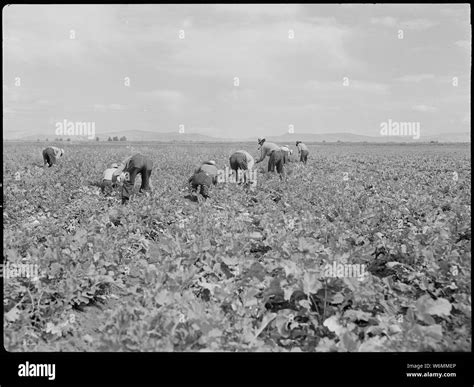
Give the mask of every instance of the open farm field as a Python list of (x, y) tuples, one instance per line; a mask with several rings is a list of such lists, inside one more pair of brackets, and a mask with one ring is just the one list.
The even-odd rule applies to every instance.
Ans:
[[(343, 352), (404, 351), (471, 351), (471, 162), (469, 145), (404, 145), (330, 144), (308, 145), (310, 154), (307, 166), (296, 161), (296, 156), (286, 167), (286, 180), (263, 170), (267, 163), (258, 164), (257, 187), (253, 189), (233, 183), (220, 183), (212, 188), (209, 200), (189, 201), (186, 182), (196, 164), (211, 158), (224, 170), (233, 151), (243, 148), (256, 156), (255, 144), (129, 144), (62, 144), (66, 154), (53, 168), (42, 168), (42, 143), (4, 143), (3, 154), (4, 340), (7, 351), (339, 351)], [(142, 153), (153, 159), (152, 194), (134, 195), (127, 206), (121, 205), (119, 196), (103, 196), (98, 186), (106, 166), (134, 152)], [(14, 269), (26, 264), (37, 269), (35, 276), (26, 277)], [(358, 269), (348, 274), (346, 268)]]

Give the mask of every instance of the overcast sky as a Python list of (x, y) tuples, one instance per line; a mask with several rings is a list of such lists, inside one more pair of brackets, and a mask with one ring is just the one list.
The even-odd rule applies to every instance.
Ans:
[[(55, 123), (62, 120), (95, 122), (97, 135), (108, 131), (136, 129), (163, 132), (177, 132), (181, 123), (186, 131), (225, 137), (250, 137), (284, 134), (292, 124), (296, 133), (348, 132), (367, 135), (380, 135), (380, 123), (389, 119), (400, 122), (420, 122), (422, 135), (468, 130), (470, 123), (470, 87), (471, 45), (469, 5), (335, 5), (268, 5), (209, 5), (14, 5), (3, 8), (3, 91), (4, 134), (6, 138), (41, 133), (54, 135)], [(452, 83), (457, 76), (457, 86)]]

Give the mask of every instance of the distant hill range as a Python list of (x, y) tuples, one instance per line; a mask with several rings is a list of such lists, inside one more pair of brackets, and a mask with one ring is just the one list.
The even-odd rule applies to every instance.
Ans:
[[(288, 133), (277, 136), (268, 136), (266, 139), (282, 145), (286, 144), (291, 146), (297, 140), (309, 143), (316, 142), (368, 142), (373, 143), (402, 142), (413, 143), (437, 141), (440, 142), (470, 142), (470, 132), (445, 133), (423, 137), (422, 135), (417, 141), (411, 137), (395, 136), (368, 136), (341, 132), (343, 133), (330, 133), (318, 134), (306, 133), (290, 134)], [(214, 137), (197, 133), (155, 132), (140, 130), (131, 130), (127, 131), (121, 131), (101, 133), (95, 133), (101, 141), (106, 141), (110, 137), (126, 137), (127, 141), (136, 141), (179, 142), (256, 142), (256, 138), (236, 138)], [(4, 138), (4, 140), (23, 141), (27, 141), (46, 140), (53, 141), (59, 136), (31, 135), (17, 138)], [(95, 141), (95, 138), (91, 140), (84, 136), (70, 136), (72, 142), (85, 141)], [(69, 136), (62, 136), (64, 142)]]
[(423, 137), (422, 135), (417, 141), (410, 136), (368, 136), (349, 133), (334, 133), (314, 134), (310, 133), (292, 134), (287, 133), (279, 136), (269, 137), (266, 139), (280, 143), (286, 143), (289, 145), (297, 140), (310, 143), (311, 142), (366, 142), (375, 143), (398, 142), (407, 142), (411, 143), (436, 141), (441, 142), (470, 142), (470, 132), (465, 133), (450, 133), (440, 134)]

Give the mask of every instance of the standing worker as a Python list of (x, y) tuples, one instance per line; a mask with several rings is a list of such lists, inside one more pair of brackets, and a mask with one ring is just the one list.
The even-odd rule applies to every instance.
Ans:
[(52, 167), (53, 165), (57, 163), (58, 158), (63, 156), (64, 154), (64, 150), (53, 146), (52, 146), (45, 148), (42, 153), (43, 156), (44, 166), (48, 165), (48, 167)]
[(139, 192), (147, 191), (151, 191), (150, 184), (150, 178), (153, 166), (152, 160), (145, 156), (139, 153), (132, 155), (121, 162), (117, 169), (113, 174), (113, 176), (117, 176), (119, 181), (121, 181), (123, 175), (122, 198), (122, 204), (127, 204), (133, 191), (136, 175), (141, 174), (141, 186)]
[(188, 183), (190, 183), (193, 190), (201, 194), (206, 200), (209, 196), (209, 190), (212, 185), (217, 185), (217, 177), (218, 171), (214, 160), (210, 160), (203, 163), (198, 167), (194, 171), (193, 175), (188, 179)]
[(300, 156), (300, 162), (302, 162), (306, 165), (307, 161), (309, 153), (308, 149), (306, 145), (300, 141), (296, 141), (296, 147), (298, 148), (298, 152)]

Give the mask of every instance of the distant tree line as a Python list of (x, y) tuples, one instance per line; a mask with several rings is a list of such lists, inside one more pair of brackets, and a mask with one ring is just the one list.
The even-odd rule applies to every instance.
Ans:
[(119, 138), (118, 136), (114, 136), (113, 138), (109, 136), (107, 141), (127, 141), (127, 140), (126, 136), (123, 136)]
[[(127, 141), (126, 135), (119, 138), (118, 136), (114, 136), (113, 138), (109, 136), (107, 140), (108, 141)], [(61, 141), (61, 142), (64, 141), (64, 139), (60, 137), (54, 139), (54, 141), (58, 142)], [(100, 138), (96, 136), (95, 141), (100, 141)], [(71, 139), (67, 137), (66, 141), (71, 141)], [(48, 142), (49, 141), (47, 137), (44, 141)], [(42, 141), (38, 138), (37, 141), (38, 142)]]
[[(56, 138), (55, 141), (62, 141), (65, 139), (61, 138)], [(71, 139), (69, 138), (67, 138), (66, 141), (71, 141)], [(48, 139), (45, 140), (48, 141)]]

